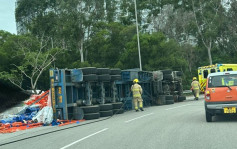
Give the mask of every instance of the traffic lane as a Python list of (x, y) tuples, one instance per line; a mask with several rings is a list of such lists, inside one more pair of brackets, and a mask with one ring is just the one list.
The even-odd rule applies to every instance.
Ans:
[[(174, 105), (165, 106), (159, 107), (161, 106), (149, 108), (149, 110), (154, 109), (148, 112), (147, 109), (148, 114), (144, 112), (140, 112), (140, 115), (135, 115), (139, 117), (134, 117), (125, 121), (124, 120), (124, 124), (117, 125), (116, 127), (110, 127), (110, 129), (103, 134), (103, 137), (97, 136), (93, 136), (93, 141), (89, 139), (69, 147), (70, 148), (122, 148), (131, 148), (140, 147), (143, 145), (138, 143), (139, 142), (145, 143), (143, 142), (146, 137), (147, 134), (149, 138), (151, 136), (145, 132), (150, 132), (145, 129), (150, 129), (154, 134), (153, 129), (153, 127), (157, 127), (157, 123), (153, 121), (156, 120), (162, 119), (162, 117), (168, 118), (166, 114), (169, 109), (181, 106), (185, 104), (180, 103), (180, 105), (178, 105), (174, 106)], [(157, 121), (160, 122), (163, 126), (165, 120), (161, 121)], [(135, 136), (139, 136), (142, 137), (140, 141), (138, 137)], [(147, 148), (146, 146), (143, 148)], [(136, 114), (139, 113), (138, 111)], [(162, 125), (161, 128), (163, 127)]]
[[(87, 148), (102, 148), (106, 149), (113, 148), (117, 149), (124, 148), (150, 148), (175, 149), (179, 148), (183, 149), (187, 149), (194, 148), (192, 149), (209, 148), (235, 148), (236, 144), (236, 128), (235, 123), (207, 123), (205, 120), (205, 115), (203, 101), (198, 101), (191, 105), (184, 108), (178, 108), (171, 110), (164, 111), (150, 115), (141, 120), (134, 121), (125, 125), (120, 125), (120, 127), (114, 128), (109, 129), (103, 136), (96, 136), (91, 140), (86, 140), (73, 146), (68, 148), (80, 148), (78, 147)], [(229, 137), (223, 137), (227, 135)]]
[[(121, 146), (124, 148), (130, 148), (137, 147), (138, 144), (141, 147), (144, 144), (139, 144), (136, 142), (144, 142), (145, 138), (151, 138), (145, 142), (149, 148), (155, 148), (159, 146), (170, 148), (178, 146), (183, 146), (189, 148), (193, 147), (193, 145), (200, 147), (204, 147), (196, 144), (196, 142), (192, 142), (189, 146), (189, 141), (192, 136), (188, 135), (194, 133), (189, 130), (188, 131), (182, 127), (190, 128), (184, 125), (187, 124), (192, 120), (189, 125), (193, 125), (199, 122), (206, 124), (205, 120), (205, 116), (203, 110), (195, 111), (192, 111), (198, 107), (204, 108), (203, 101), (195, 101), (193, 105), (183, 106), (188, 103), (184, 103), (186, 102), (167, 106), (162, 106), (146, 108), (146, 112), (133, 112), (131, 111), (126, 114), (116, 116), (108, 120), (95, 123), (89, 125), (94, 125), (87, 128), (83, 127), (83, 129), (76, 128), (66, 131), (66, 136), (65, 134), (55, 133), (54, 135), (41, 138), (37, 138), (40, 140), (38, 147), (40, 146), (46, 148), (60, 148), (91, 135), (99, 131), (105, 129), (99, 126), (109, 126), (109, 129), (105, 131), (83, 140), (71, 146), (73, 148), (78, 145), (81, 148), (120, 148)], [(126, 125), (122, 124), (132, 119), (136, 118), (136, 116), (140, 117), (143, 115), (148, 115), (141, 118), (133, 120)], [(23, 144), (25, 148), (31, 147), (35, 145), (36, 140), (30, 140), (34, 145), (27, 144), (27, 147)], [(175, 146), (170, 146), (169, 137)], [(192, 114), (191, 118), (186, 118), (188, 113)], [(198, 130), (200, 123), (196, 126), (192, 126)], [(134, 136), (142, 136), (142, 138), (136, 137), (133, 141)], [(119, 142), (120, 146), (113, 146)], [(146, 126), (147, 127), (153, 130), (146, 130)], [(178, 121), (174, 118), (178, 116)], [(149, 115), (150, 111), (154, 113)], [(185, 138), (188, 142), (183, 141)], [(200, 111), (203, 113), (200, 116)], [(183, 113), (177, 111), (184, 111)], [(90, 129), (95, 127), (97, 129)], [(194, 140), (198, 140), (199, 137)], [(173, 142), (172, 140), (178, 140)], [(49, 142), (55, 142), (50, 144)], [(184, 144), (178, 142), (184, 142)], [(73, 133), (70, 133), (71, 130)], [(188, 110), (189, 112), (185, 111)]]
[[(169, 113), (170, 118), (165, 120), (164, 122), (169, 123), (164, 127), (167, 127), (163, 130), (167, 133), (162, 133), (162, 137), (158, 137), (152, 141), (158, 140), (162, 140), (161, 142), (156, 144), (156, 146), (160, 146), (162, 148), (168, 148), (166, 149), (173, 148), (192, 148), (196, 149), (203, 148), (224, 148), (228, 147), (231, 148), (235, 148), (236, 137), (236, 133), (233, 133), (230, 138), (224, 137), (229, 134), (233, 131), (236, 132), (236, 123), (232, 123), (236, 119), (229, 119), (231, 123), (225, 122), (221, 124), (217, 122), (215, 123), (207, 123), (205, 120), (205, 113), (203, 100), (201, 101), (193, 102), (193, 104), (187, 107), (173, 111), (176, 114), (170, 115)], [(153, 143), (147, 143), (152, 144)], [(155, 148), (155, 146), (152, 147)]]
[[(104, 119), (98, 119), (102, 121), (96, 123), (90, 124), (89, 128), (93, 127), (97, 127), (103, 129), (102, 125), (103, 126), (114, 126), (122, 124), (126, 121), (133, 119), (135, 117), (140, 117), (141, 115), (145, 115), (158, 110), (162, 111), (167, 108), (172, 107), (176, 104), (172, 105), (169, 105), (153, 107), (145, 108), (145, 111), (143, 112), (139, 112), (129, 111), (124, 114), (120, 115), (116, 115), (109, 119), (104, 121), (102, 120)], [(52, 142), (62, 139), (59, 137), (58, 139), (57, 136), (62, 136), (62, 138), (66, 138), (62, 135), (67, 134), (72, 137), (75, 132), (76, 131), (80, 132), (80, 134), (88, 134), (87, 128), (82, 126), (79, 126), (78, 128), (80, 130), (76, 130), (77, 128), (68, 129), (69, 130), (64, 130), (61, 132), (56, 132), (51, 134), (43, 135), (45, 136), (40, 136), (33, 138), (32, 138), (18, 142), (12, 143), (14, 144), (18, 144), (22, 142), (27, 142), (25, 141), (30, 140), (29, 143), (23, 143), (24, 147), (29, 146), (34, 146), (36, 141), (42, 146), (47, 147), (51, 146), (51, 144), (52, 143), (48, 142), (47, 138), (55, 138), (55, 140), (51, 139), (53, 141)], [(13, 138), (9, 138), (5, 140), (1, 141), (0, 145), (1, 144), (3, 144), (9, 142), (15, 141), (29, 137), (46, 133), (50, 132), (49, 131), (49, 129), (44, 129), (47, 128), (51, 128), (52, 130), (53, 131), (63, 129), (66, 127), (43, 127), (43, 130), (34, 132), (32, 131), (35, 129), (27, 130), (32, 132), (31, 133), (25, 133), (17, 136)], [(87, 121), (80, 124), (86, 123), (90, 123), (92, 121)], [(84, 137), (82, 136), (78, 136), (77, 133), (75, 137)], [(184, 103), (177, 103), (178, 106), (179, 105)], [(98, 129), (95, 129), (94, 132), (98, 131)], [(79, 127), (83, 127), (83, 129), (80, 129)], [(11, 144), (9, 144), (9, 145), (11, 149)], [(55, 135), (56, 135), (56, 137), (52, 137)], [(70, 141), (73, 140), (72, 138)], [(72, 132), (72, 133), (69, 132), (73, 131)]]
[[(182, 112), (177, 112), (182, 110), (182, 106), (177, 106), (172, 109), (167, 107), (160, 111), (160, 110), (155, 113), (148, 116), (143, 119), (138, 119), (125, 124), (116, 129), (109, 129), (106, 133), (107, 136), (102, 137), (104, 138), (100, 138), (96, 135), (93, 142), (105, 142), (101, 145), (97, 144), (98, 148), (103, 148), (107, 149), (112, 148), (118, 149), (123, 148), (160, 148), (171, 148), (170, 144), (175, 141), (180, 142), (180, 141), (176, 139), (183, 139), (181, 138), (174, 138), (177, 140), (172, 140), (172, 135), (180, 134), (178, 128), (183, 127), (186, 119)], [(86, 140), (80, 144), (75, 144), (75, 149), (80, 147), (85, 148), (92, 148), (90, 140)], [(175, 148), (178, 146), (176, 145), (173, 147)]]
[[(165, 109), (171, 107), (179, 106), (180, 105), (185, 104), (185, 102), (180, 102), (182, 103), (176, 103), (172, 105), (155, 106), (151, 107), (144, 108), (145, 110), (142, 114), (141, 110), (140, 112), (134, 112), (134, 110), (128, 111), (123, 114), (115, 115), (109, 119), (108, 118), (102, 118), (94, 120), (90, 120), (82, 122), (79, 125), (85, 125), (89, 123), (96, 123), (96, 121), (103, 121), (106, 119), (107, 119), (105, 123), (102, 123), (102, 125), (110, 124), (110, 125), (114, 123), (115, 124), (117, 124), (119, 122), (123, 122), (127, 120), (132, 119), (135, 117), (138, 117), (144, 114), (148, 114), (153, 112), (157, 110), (163, 111)], [(72, 125), (68, 125), (60, 127), (56, 126), (50, 127), (40, 127), (32, 129), (25, 130), (23, 131), (19, 131), (14, 133), (6, 134), (1, 134), (0, 140), (0, 144), (12, 141), (14, 141), (25, 138), (40, 135), (45, 133), (49, 133), (53, 131), (60, 131), (61, 129), (65, 129), (76, 126), (79, 124), (70, 124)], [(78, 126), (80, 127), (82, 126)]]
[[(118, 127), (122, 124), (124, 124), (126, 120), (130, 119), (131, 118), (124, 116), (127, 114), (122, 114), (124, 115), (117, 115), (110, 119), (104, 121), (100, 121), (95, 123), (81, 126), (74, 128), (73, 128), (66, 130), (60, 131), (53, 133), (40, 136), (27, 139), (23, 140), (20, 139), (34, 136), (35, 135), (40, 135), (38, 134), (30, 135), (30, 134), (22, 136), (18, 136), (18, 138), (10, 139), (2, 141), (0, 145), (3, 144), (10, 142), (14, 143), (7, 144), (1, 147), (8, 148), (23, 148), (25, 149), (34, 147), (39, 148), (60, 148), (66, 144), (70, 144), (70, 143), (86, 137), (99, 131), (105, 129), (105, 126), (109, 126), (110, 128), (114, 128)], [(133, 117), (138, 116), (139, 116), (138, 111), (137, 113), (133, 112), (128, 112), (128, 115), (138, 114)], [(43, 132), (39, 133), (43, 135)], [(18, 141), (16, 140), (20, 140), (22, 141)], [(17, 142), (13, 142), (16, 141), (17, 141)]]

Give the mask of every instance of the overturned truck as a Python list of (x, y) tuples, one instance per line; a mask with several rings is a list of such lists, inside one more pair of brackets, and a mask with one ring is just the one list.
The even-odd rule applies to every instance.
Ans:
[(164, 70), (158, 71), (139, 71), (139, 69), (131, 69), (125, 70), (104, 68), (86, 67), (87, 68), (69, 69), (50, 69), (50, 78), (51, 98), (55, 119), (62, 119), (66, 120), (75, 119), (96, 119), (100, 117), (104, 117), (111, 116), (115, 114), (122, 114), (124, 111), (133, 109), (132, 94), (130, 90), (133, 79), (137, 78), (139, 79), (139, 83), (142, 87), (144, 91), (142, 96), (144, 105), (145, 107), (149, 106), (158, 105), (171, 104), (185, 100), (185, 98), (182, 94), (182, 73), (179, 71)]

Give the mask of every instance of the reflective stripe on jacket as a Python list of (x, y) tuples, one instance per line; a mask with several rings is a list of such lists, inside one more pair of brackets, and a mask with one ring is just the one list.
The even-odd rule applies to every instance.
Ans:
[(141, 98), (142, 90), (141, 86), (138, 84), (134, 84), (133, 86), (132, 84), (131, 90), (133, 93), (133, 97), (137, 97)]

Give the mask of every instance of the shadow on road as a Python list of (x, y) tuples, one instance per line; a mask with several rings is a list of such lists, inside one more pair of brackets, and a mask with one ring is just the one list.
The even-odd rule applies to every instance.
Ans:
[(218, 115), (216, 116), (213, 117), (213, 122), (237, 122), (237, 115)]

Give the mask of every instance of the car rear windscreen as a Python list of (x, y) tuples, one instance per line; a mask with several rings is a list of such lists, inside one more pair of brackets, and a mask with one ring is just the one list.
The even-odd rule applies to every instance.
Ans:
[(213, 76), (209, 77), (208, 83), (208, 87), (210, 88), (217, 87), (232, 86), (237, 86), (237, 74), (229, 74), (225, 75)]

